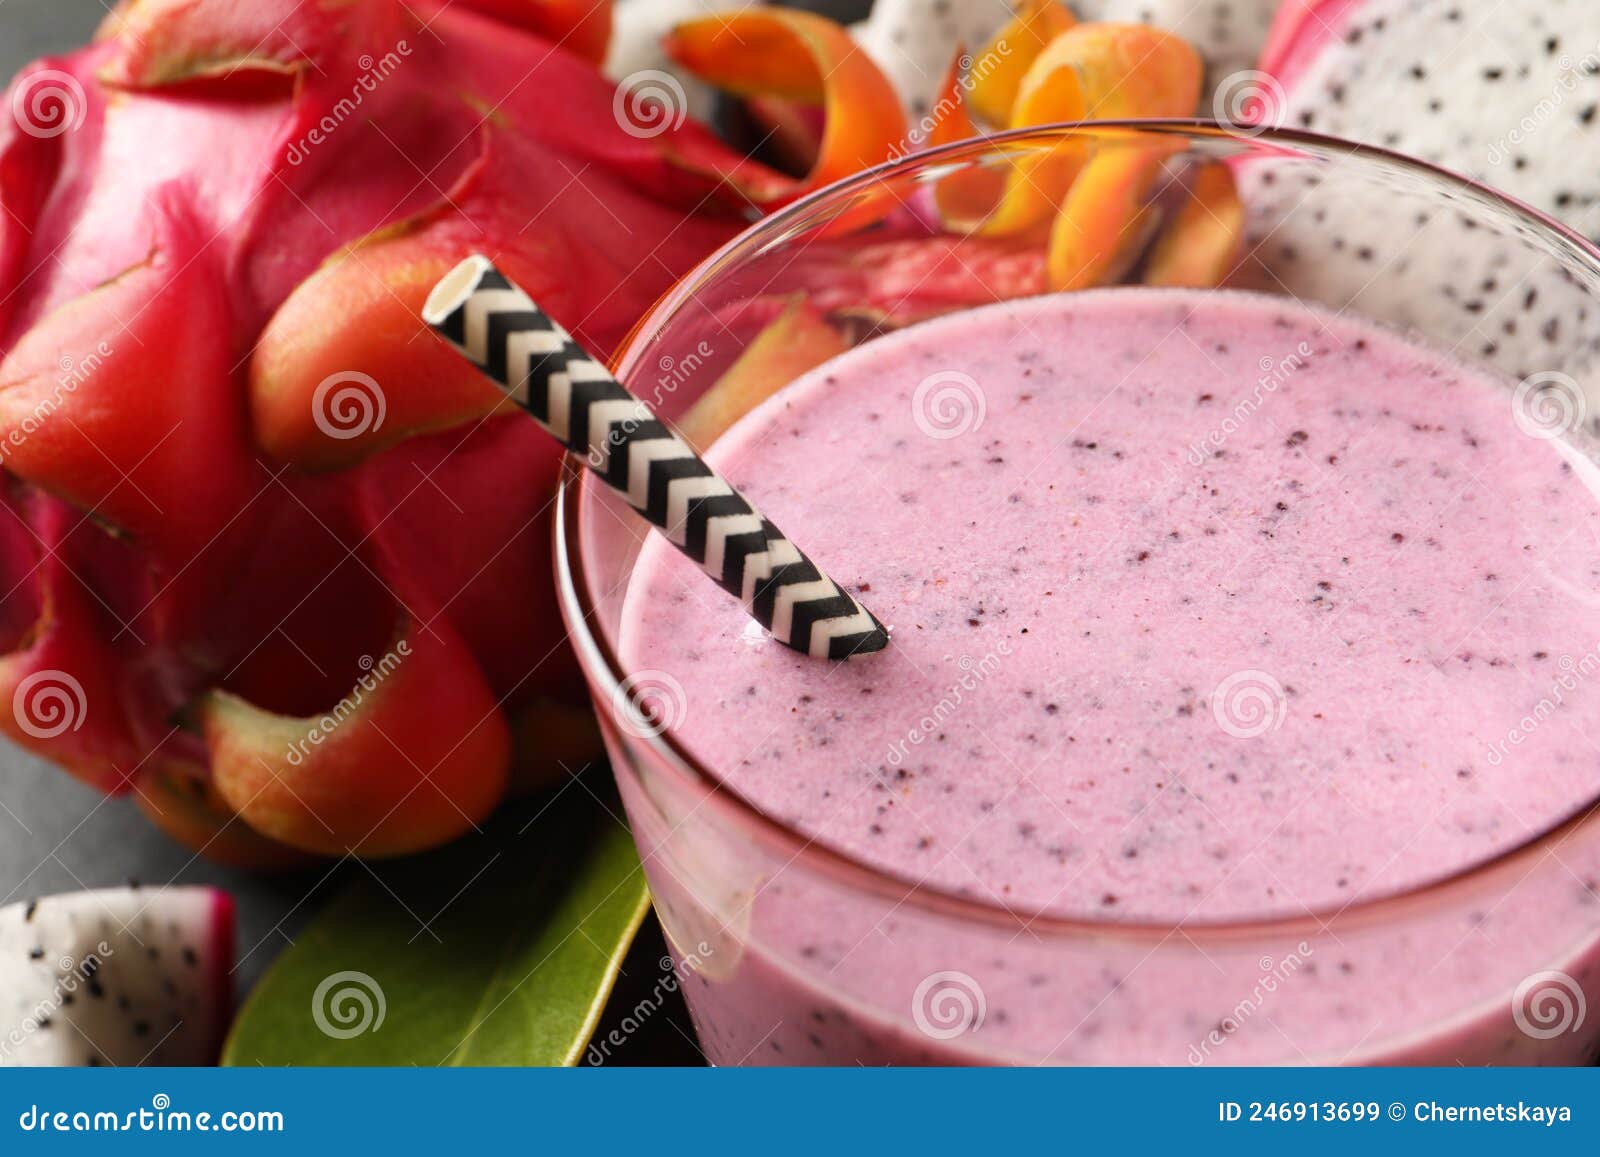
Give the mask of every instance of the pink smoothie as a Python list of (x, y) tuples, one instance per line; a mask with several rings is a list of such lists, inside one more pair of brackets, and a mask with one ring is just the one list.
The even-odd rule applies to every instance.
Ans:
[[(1325, 914), (1415, 889), (1507, 852), (1600, 796), (1600, 519), (1589, 449), (1519, 421), (1508, 385), (1368, 325), (1248, 294), (1112, 290), (1013, 302), (913, 327), (860, 347), (794, 383), (716, 442), (711, 461), (893, 629), (887, 653), (841, 665), (818, 664), (773, 643), (679, 554), (652, 538), (635, 568), (621, 627), (625, 667), (665, 672), (683, 691), (676, 738), (755, 806), (813, 839), (892, 875), (1012, 910), (1103, 921), (1219, 922)], [(1065, 1039), (1048, 1060), (1177, 1060), (1232, 1003), (1226, 987), (1204, 1008), (1199, 984), (1134, 984), (1136, 970), (1119, 964), (1109, 1011), (1104, 981), (1045, 968), (986, 980), (987, 1021), (954, 1045), (893, 1029), (908, 997), (885, 989), (883, 1025), (874, 1024), (872, 982), (836, 1007), (787, 961), (845, 958), (859, 949), (830, 941), (827, 905), (786, 895), (778, 873), (738, 966), (689, 988), (704, 1035), (717, 1060), (969, 1060), (959, 1049), (1040, 1052), (1033, 1026), (1060, 1022)], [(1415, 1000), (1483, 1004), (1473, 957), (1507, 937), (1576, 945), (1558, 964), (1592, 983), (1596, 865), (1575, 862), (1558, 897), (1413, 934), (1404, 945), (1372, 946), (1360, 969), (1405, 967), (1407, 978), (1366, 976), (1328, 947), (1274, 1001), (1274, 1030), (1224, 1033), (1233, 1060), (1321, 1057), (1356, 1047), (1357, 1028), (1334, 1030), (1335, 1009), (1361, 1006), (1369, 1051)], [(907, 988), (940, 967), (937, 938), (900, 945), (883, 983)], [(1405, 1056), (1475, 1058), (1495, 1044), (1457, 1025)], [(820, 1032), (849, 1005), (850, 1031)], [(1068, 1032), (1092, 1012), (1098, 1033)]]

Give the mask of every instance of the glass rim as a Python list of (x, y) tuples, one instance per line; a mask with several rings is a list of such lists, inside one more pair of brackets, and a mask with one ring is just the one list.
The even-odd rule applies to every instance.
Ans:
[[(1192, 941), (1215, 944), (1318, 933), (1336, 918), (1343, 928), (1393, 920), (1488, 885), (1600, 820), (1600, 791), (1514, 846), (1445, 874), (1391, 893), (1291, 914), (1254, 918), (1159, 920), (1068, 916), (1028, 906), (995, 903), (879, 867), (845, 850), (826, 844), (760, 809), (735, 786), (694, 755), (668, 731), (627, 739), (643, 746), (686, 785), (703, 792), (719, 823), (733, 825), (786, 857), (845, 886), (945, 918), (1018, 928), (1040, 936), (1105, 937), (1161, 942), (1179, 932)], [(1241, 132), (1214, 121), (1193, 119), (1063, 122), (1017, 129), (905, 154), (832, 183), (755, 222), (706, 257), (655, 303), (629, 332), (612, 363), (622, 380), (641, 358), (644, 337), (654, 333), (727, 264), (774, 240), (814, 209), (897, 176), (993, 152), (996, 147), (1084, 134), (1122, 131), (1235, 141), (1244, 146), (1282, 146), (1286, 151), (1344, 155), (1387, 164), (1494, 203), (1561, 244), (1562, 258), (1587, 265), (1600, 286), (1600, 252), (1583, 235), (1516, 197), (1438, 165), (1386, 149), (1303, 130), (1277, 127)], [(554, 516), (556, 593), (569, 639), (587, 680), (612, 703), (629, 674), (603, 633), (592, 628), (596, 611), (589, 596), (581, 542), (581, 525), (594, 477), (569, 454), (564, 460)]]

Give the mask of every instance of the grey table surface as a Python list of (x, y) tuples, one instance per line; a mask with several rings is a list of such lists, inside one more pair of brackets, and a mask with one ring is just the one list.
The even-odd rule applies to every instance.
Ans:
[(87, 40), (113, 5), (96, 0), (0, 0), (0, 71), (7, 79), (27, 62), (41, 55), (65, 51)]

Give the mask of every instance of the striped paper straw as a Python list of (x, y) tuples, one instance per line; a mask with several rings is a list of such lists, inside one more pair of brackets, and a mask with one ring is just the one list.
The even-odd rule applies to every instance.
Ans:
[(424, 305), (423, 318), (642, 515), (731, 594), (781, 643), (814, 657), (838, 660), (882, 650), (889, 642), (888, 630), (864, 607), (829, 578), (771, 522), (765, 518), (531, 300), (480, 255), (463, 261), (437, 284)]

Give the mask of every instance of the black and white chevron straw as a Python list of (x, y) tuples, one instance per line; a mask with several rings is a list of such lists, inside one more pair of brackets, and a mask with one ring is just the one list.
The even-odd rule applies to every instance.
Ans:
[(573, 452), (744, 606), (779, 642), (814, 657), (838, 660), (883, 650), (890, 639), (886, 628), (852, 596), (844, 591), (591, 356), (484, 257), (474, 255), (440, 280), (424, 305), (423, 318), (545, 428)]

